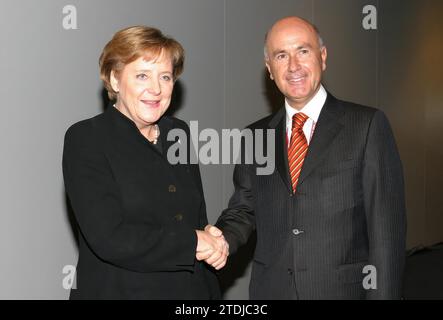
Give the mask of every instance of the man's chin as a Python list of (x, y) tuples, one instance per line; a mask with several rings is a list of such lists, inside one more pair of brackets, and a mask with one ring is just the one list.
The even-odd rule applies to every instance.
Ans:
[(309, 99), (309, 94), (302, 93), (298, 93), (296, 94), (292, 94), (289, 96), (291, 100), (297, 102), (301, 102), (305, 101)]

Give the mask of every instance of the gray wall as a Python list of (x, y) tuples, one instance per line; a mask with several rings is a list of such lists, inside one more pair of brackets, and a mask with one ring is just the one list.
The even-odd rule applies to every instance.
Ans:
[[(393, 126), (405, 167), (408, 207), (408, 247), (443, 241), (443, 218), (440, 181), (443, 177), (442, 161), (443, 121), (442, 36), (443, 24), (438, 16), (443, 10), (442, 1), (360, 0), (144, 0), (117, 1), (103, 0), (2, 0), (0, 14), (2, 44), (0, 48), (1, 95), (3, 99), (3, 114), (0, 120), (0, 143), (3, 149), (0, 164), (0, 299), (65, 299), (69, 293), (62, 288), (63, 266), (76, 264), (77, 250), (68, 215), (61, 171), (61, 158), (64, 132), (70, 124), (103, 111), (102, 87), (98, 75), (98, 57), (104, 45), (117, 30), (130, 25), (141, 24), (156, 26), (182, 43), (187, 53), (185, 72), (178, 85), (179, 97), (174, 105), (175, 115), (187, 121), (198, 120), (200, 128), (241, 128), (278, 108), (282, 101), (273, 84), (267, 79), (263, 63), (263, 38), (267, 29), (280, 17), (297, 14), (315, 22), (321, 30), (329, 52), (328, 68), (325, 77), (326, 87), (338, 97), (378, 107), (386, 112)], [(201, 166), (210, 223), (214, 222), (232, 194), (232, 166)], [(254, 239), (231, 260), (228, 266), (220, 275), (228, 299), (246, 299), (253, 245)], [(368, 3), (378, 7), (378, 30), (367, 31), (362, 28), (362, 7)], [(78, 30), (63, 29), (63, 7), (70, 4), (77, 8)]]

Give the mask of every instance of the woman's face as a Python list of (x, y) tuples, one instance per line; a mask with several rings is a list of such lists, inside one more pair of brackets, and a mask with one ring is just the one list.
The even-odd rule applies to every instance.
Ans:
[(140, 130), (145, 128), (157, 122), (169, 107), (174, 84), (173, 73), (173, 67), (171, 59), (169, 55), (162, 52), (157, 58), (148, 61), (141, 57), (134, 61), (126, 65), (119, 75), (111, 74), (111, 84), (114, 90), (119, 93), (116, 106), (120, 111), (133, 121)]

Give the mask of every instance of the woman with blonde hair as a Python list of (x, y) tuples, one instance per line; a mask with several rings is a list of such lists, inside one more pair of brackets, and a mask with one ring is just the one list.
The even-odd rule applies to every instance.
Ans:
[(228, 251), (223, 236), (214, 236), (202, 230), (207, 224), (206, 209), (198, 165), (186, 163), (173, 165), (169, 163), (166, 156), (168, 147), (173, 143), (165, 138), (171, 129), (181, 129), (189, 135), (189, 128), (183, 121), (164, 115), (170, 104), (174, 83), (183, 70), (184, 51), (181, 45), (173, 39), (165, 36), (157, 29), (143, 26), (135, 26), (118, 31), (105, 47), (100, 58), (100, 73), (110, 99), (115, 101), (104, 113), (72, 125), (66, 132), (63, 159), (63, 169), (66, 191), (71, 203), (79, 230), (79, 259), (77, 267), (77, 289), (71, 291), (71, 299), (220, 299), (219, 285), (212, 268), (196, 258), (198, 252), (209, 252), (216, 257), (213, 267), (219, 269), (224, 265)]

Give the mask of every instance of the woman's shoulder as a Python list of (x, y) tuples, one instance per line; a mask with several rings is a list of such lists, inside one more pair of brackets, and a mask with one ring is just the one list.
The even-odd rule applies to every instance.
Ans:
[(187, 132), (189, 132), (189, 128), (188, 124), (184, 121), (178, 118), (170, 116), (164, 116), (164, 120), (166, 120), (166, 122), (169, 122), (169, 126), (171, 129), (175, 129), (177, 128), (185, 130)]
[(102, 113), (93, 117), (79, 121), (71, 125), (67, 130), (65, 134), (65, 141), (89, 141), (92, 143), (95, 137), (98, 135), (99, 129), (104, 121), (104, 113)]

